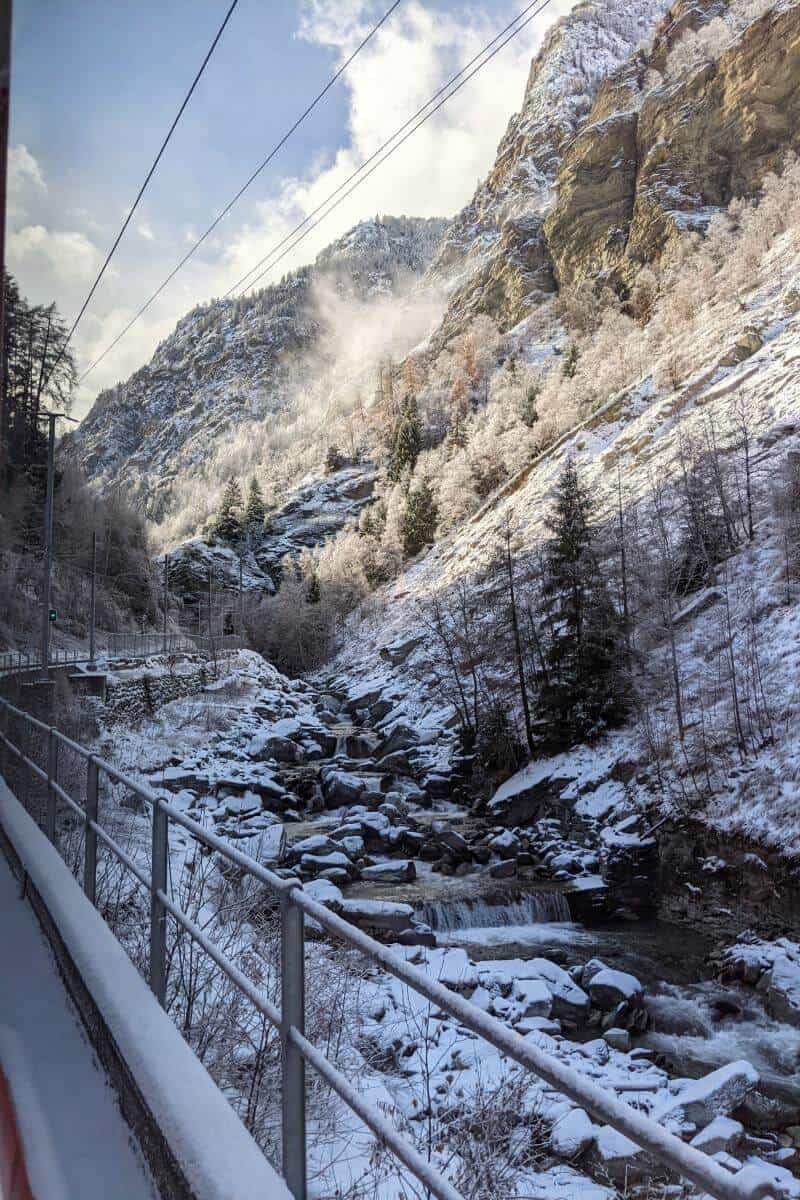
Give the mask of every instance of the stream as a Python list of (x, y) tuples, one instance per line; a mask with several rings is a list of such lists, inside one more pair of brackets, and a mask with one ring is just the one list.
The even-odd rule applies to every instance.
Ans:
[[(349, 919), (386, 941), (464, 951), (473, 963), (506, 962), (512, 979), (514, 963), (545, 959), (578, 978), (590, 959), (633, 976), (644, 986), (644, 1012), (614, 1015), (632, 1049), (647, 1053), (672, 1076), (698, 1078), (743, 1058), (757, 1069), (761, 1081), (737, 1113), (752, 1131), (776, 1133), (800, 1145), (800, 1084), (800, 1027), (775, 1020), (765, 1008), (764, 992), (743, 983), (720, 983), (710, 958), (721, 942), (696, 923), (679, 925), (651, 918), (623, 903), (619, 908), (631, 919), (611, 919), (599, 909), (585, 925), (574, 916), (586, 913), (585, 894), (605, 886), (599, 875), (599, 834), (545, 816), (523, 827), (495, 824), (471, 811), (464, 778), (445, 766), (454, 738), (448, 730), (415, 729), (395, 715), (370, 720), (332, 687), (321, 693), (307, 685), (287, 688), (285, 680), (260, 691), (235, 732), (229, 722), (216, 740), (189, 756), (175, 755), (153, 775), (151, 782), (185, 798), (190, 815), (210, 814), (219, 833), (237, 840), (263, 836), (265, 828), (278, 831), (276, 867), (345, 906)], [(574, 1043), (597, 1043), (608, 1015), (593, 1007), (575, 1022), (562, 1014), (563, 1034)], [(636, 866), (652, 898), (650, 860)], [(370, 704), (386, 714), (387, 702), (376, 692)], [(385, 909), (386, 923), (373, 919)]]
[[(673, 1074), (697, 1078), (730, 1062), (744, 1058), (758, 1070), (762, 1083), (747, 1104), (747, 1117), (757, 1128), (781, 1127), (796, 1119), (800, 1108), (800, 1029), (773, 1019), (766, 1011), (760, 992), (742, 985), (719, 983), (706, 961), (714, 945), (712, 939), (687, 928), (660, 921), (618, 921), (591, 928), (570, 921), (542, 919), (515, 923), (488, 909), (480, 923), (443, 928), (436, 938), (442, 945), (462, 947), (474, 961), (542, 957), (571, 966), (597, 957), (613, 968), (633, 974), (644, 984), (650, 1029), (633, 1038), (633, 1044), (652, 1049)], [(570, 1035), (577, 1039), (595, 1036), (595, 1029)]]

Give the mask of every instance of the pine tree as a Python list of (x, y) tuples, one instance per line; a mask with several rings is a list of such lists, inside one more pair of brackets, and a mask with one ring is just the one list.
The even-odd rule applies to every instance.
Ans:
[(395, 428), (389, 474), (390, 479), (395, 482), (399, 481), (407, 470), (413, 471), (421, 446), (421, 434), (415, 397), (410, 396), (405, 399), (403, 410)]
[(313, 572), (309, 581), (306, 593), (306, 603), (311, 605), (318, 604), (321, 600), (321, 590), (319, 578), (316, 572)]
[(539, 419), (537, 404), (540, 389), (537, 385), (532, 385), (526, 389), (521, 406), (520, 415), (523, 422), (528, 428), (532, 428), (536, 424)]
[(232, 476), (226, 485), (214, 525), (214, 534), (223, 541), (234, 543), (238, 541), (242, 532), (242, 500), (241, 489), (237, 479)]
[(243, 522), (244, 528), (248, 536), (255, 537), (263, 531), (266, 513), (262, 492), (257, 479), (254, 475), (250, 481)]
[(345, 458), (340, 448), (336, 445), (331, 445), (327, 451), (325, 461), (325, 467), (326, 473), (331, 474), (341, 469), (345, 464)]
[(577, 365), (580, 355), (580, 351), (575, 343), (571, 343), (568, 349), (562, 365), (562, 373), (565, 378), (572, 378), (576, 375)]
[(409, 490), (401, 522), (400, 532), (405, 555), (411, 557), (418, 553), (423, 547), (432, 543), (434, 539), (438, 515), (437, 507), (432, 490), (425, 480)]
[(596, 557), (592, 524), (594, 509), (593, 500), (580, 479), (573, 459), (568, 460), (558, 484), (553, 515), (549, 523), (551, 536), (546, 548), (543, 594), (549, 632), (539, 690), (537, 716), (546, 743), (553, 748), (566, 746), (594, 735), (625, 718), (626, 707), (623, 677), (624, 625), (610, 598)]

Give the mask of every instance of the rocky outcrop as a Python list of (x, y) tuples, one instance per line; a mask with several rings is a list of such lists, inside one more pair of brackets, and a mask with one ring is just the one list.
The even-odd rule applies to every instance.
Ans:
[(786, 153), (800, 146), (800, 7), (779, 6), (750, 24), (716, 62), (708, 62), (676, 80), (668, 79), (645, 91), (654, 71), (663, 70), (668, 52), (683, 32), (719, 14), (720, 5), (714, 0), (706, 4), (676, 5), (663, 24), (649, 57), (638, 55), (601, 86), (587, 120), (565, 151), (558, 177), (558, 199), (545, 224), (548, 248), (560, 286), (601, 274), (618, 283), (629, 282), (641, 264), (656, 260), (671, 238), (690, 229), (704, 229), (713, 214), (737, 196), (754, 195), (768, 171), (778, 168)]
[(599, 85), (633, 54), (637, 45), (651, 33), (666, 9), (665, 0), (636, 0), (632, 2), (587, 0), (552, 27), (531, 66), (520, 113), (512, 117), (490, 173), (479, 186), (471, 203), (459, 214), (449, 228), (427, 275), (432, 281), (456, 281), (438, 338), (444, 341), (480, 311), (491, 314), (503, 328), (510, 328), (529, 313), (533, 303), (554, 289), (551, 258), (542, 225), (558, 182), (563, 155), (585, 120)]
[(665, 84), (648, 94), (641, 107), (637, 130), (639, 167), (637, 175), (636, 197), (625, 257), (634, 265), (655, 258), (671, 235), (689, 228), (704, 228), (711, 214), (735, 197), (754, 194), (769, 171), (778, 168), (787, 152), (800, 146), (800, 6), (771, 10), (747, 27), (715, 64), (708, 64), (674, 84)]
[[(590, 5), (580, 5), (551, 32), (533, 65), (520, 115), (512, 120), (489, 176), (450, 228), (431, 272), (448, 270), (458, 277), (439, 335), (444, 341), (480, 312), (490, 313), (504, 329), (517, 324), (547, 292), (586, 280), (607, 282), (624, 292), (642, 264), (656, 262), (673, 239), (689, 230), (704, 230), (712, 216), (736, 197), (755, 195), (767, 173), (779, 167), (786, 154), (800, 145), (800, 5), (782, 2), (740, 31), (716, 61), (706, 61), (674, 78), (665, 74), (668, 55), (682, 36), (725, 12), (723, 0), (678, 0), (667, 13), (658, 5), (629, 5), (629, 25), (616, 24), (613, 4), (603, 17)], [(587, 35), (602, 44), (610, 21), (612, 38), (587, 70), (581, 52)], [(637, 48), (649, 24), (657, 24), (650, 49)], [(542, 111), (545, 96), (551, 103), (547, 115)]]
[(600, 87), (596, 102), (586, 123), (565, 151), (558, 177), (558, 198), (544, 225), (548, 249), (560, 286), (571, 283), (584, 274), (610, 274), (625, 254), (635, 203), (638, 159), (637, 130), (641, 83), (644, 72), (644, 58), (640, 54), (615, 76)]

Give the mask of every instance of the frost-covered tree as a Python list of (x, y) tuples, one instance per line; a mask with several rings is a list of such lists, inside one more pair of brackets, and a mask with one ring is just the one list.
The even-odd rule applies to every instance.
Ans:
[(242, 497), (241, 490), (238, 480), (232, 476), (228, 481), (224, 490), (213, 528), (214, 535), (224, 541), (235, 543), (240, 538), (242, 531)]
[(540, 390), (536, 384), (531, 384), (525, 390), (523, 394), (520, 406), (520, 416), (524, 425), (531, 429), (537, 422), (539, 417), (537, 406), (537, 402)]
[(400, 417), (396, 425), (389, 469), (389, 478), (397, 483), (406, 472), (413, 471), (421, 446), (421, 438), (416, 399), (410, 395), (406, 400)]
[(0, 397), (0, 462), (9, 481), (17, 472), (24, 473), (38, 466), (46, 456), (46, 447), (40, 415), (42, 409), (49, 407), (56, 411), (69, 411), (77, 375), (72, 352), (66, 348), (67, 329), (54, 304), (47, 306), (32, 306), (20, 293), (16, 280), (7, 272), (3, 274), (4, 302), (3, 356), (4, 367)]
[(562, 375), (566, 378), (571, 379), (575, 376), (580, 355), (579, 347), (573, 341), (568, 348), (563, 360), (562, 369)]

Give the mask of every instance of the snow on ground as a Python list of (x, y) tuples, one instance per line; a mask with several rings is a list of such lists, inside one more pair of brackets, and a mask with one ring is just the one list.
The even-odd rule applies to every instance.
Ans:
[[(789, 456), (800, 452), (800, 311), (791, 312), (785, 301), (786, 281), (800, 273), (800, 262), (778, 238), (764, 273), (766, 281), (743, 299), (726, 298), (699, 339), (705, 364), (675, 392), (658, 394), (649, 374), (507, 483), (477, 513), (435, 545), (383, 591), (370, 612), (352, 621), (345, 646), (335, 663), (343, 678), (402, 690), (408, 716), (418, 722), (442, 704), (432, 680), (424, 675), (424, 646), (418, 642), (390, 671), (377, 653), (419, 638), (418, 602), (460, 580), (483, 572), (495, 552), (508, 517), (521, 546), (531, 546), (541, 539), (554, 485), (570, 453), (607, 514), (615, 509), (618, 459), (628, 505), (645, 498), (654, 480), (675, 481), (680, 475), (681, 444), (712, 435), (725, 451), (738, 446), (737, 412), (742, 404), (751, 413), (755, 536), (719, 568), (714, 589), (689, 597), (685, 614), (677, 614), (678, 651), (687, 694), (692, 698), (709, 676), (726, 637), (723, 592), (727, 585), (736, 650), (744, 659), (748, 627), (754, 628), (774, 739), (739, 763), (735, 759), (727, 697), (713, 702), (706, 716), (730, 747), (729, 763), (718, 766), (704, 818), (725, 833), (742, 835), (792, 859), (800, 855), (800, 697), (797, 682), (800, 659), (800, 606), (796, 579), (786, 585), (784, 536), (773, 510), (774, 487)], [(572, 755), (570, 775), (587, 770), (584, 760), (642, 762), (642, 732), (632, 723), (587, 751), (579, 748)], [(720, 366), (722, 354), (749, 326), (760, 329), (763, 347), (734, 366)], [(684, 801), (673, 792), (657, 794), (653, 783), (629, 787), (643, 805), (664, 804), (667, 811)], [(611, 805), (621, 787), (610, 784), (578, 802), (585, 807)], [(673, 740), (677, 740), (666, 699), (655, 711)], [(530, 767), (531, 773), (558, 772), (559, 760)], [(514, 696), (510, 661), (497, 666)], [(485, 634), (491, 640), (493, 612), (487, 605)]]
[[(307, 969), (313, 1038), (333, 1055), (339, 1068), (419, 1147), (445, 1146), (433, 1156), (442, 1169), (472, 1179), (486, 1150), (474, 1133), (476, 1123), (491, 1129), (491, 1163), (508, 1196), (610, 1200), (617, 1172), (653, 1171), (632, 1148), (535, 1080), (522, 1081), (502, 1056), (380, 970), (355, 962), (356, 955), (316, 939), (319, 932), (309, 927)], [(452, 932), (437, 949), (396, 946), (395, 951), (611, 1092), (651, 1112), (660, 1104), (674, 1116), (676, 1100), (691, 1083), (688, 1075), (672, 1076), (621, 1022), (636, 1021), (648, 999), (633, 975), (597, 958), (586, 962), (585, 933), (572, 926), (547, 925), (525, 929), (511, 957), (480, 962), (470, 956), (518, 941), (513, 929)], [(172, 702), (133, 728), (116, 727), (104, 746), (118, 764), (158, 784), (194, 770), (201, 784), (171, 787), (170, 800), (186, 810), (195, 807), (212, 784), (239, 772), (265, 785), (270, 761), (254, 762), (247, 753), (254, 744), (265, 749), (271, 739), (322, 737), (317, 694), (286, 679), (256, 656), (243, 652), (233, 660), (233, 671), (203, 695)], [(339, 1101), (314, 1089), (309, 1116), (316, 1196), (376, 1197), (385, 1200), (412, 1194), (401, 1170), (375, 1151), (373, 1140)], [(259, 927), (230, 923), (231, 906), (219, 905), (214, 891), (198, 901), (198, 919), (238, 960), (265, 972), (265, 984), (274, 987), (269, 945)], [(600, 797), (605, 762), (583, 755), (570, 787), (581, 802), (606, 816), (606, 797)], [(235, 1073), (218, 1061), (220, 1082), (241, 1110), (242, 1079), (248, 1079), (257, 1024), (244, 1022), (245, 1040), (235, 1048)], [(199, 861), (190, 835), (171, 829), (172, 886), (178, 895)], [(759, 1147), (744, 1134), (730, 1141), (731, 1164), (766, 1158), (764, 1169), (782, 1170), (776, 1140)], [(224, 823), (231, 836), (257, 803), (245, 790), (206, 810), (211, 820), (230, 807)], [(700, 1123), (727, 1111), (728, 1076), (719, 1087), (713, 1078), (691, 1093), (686, 1103), (709, 1099)], [(347, 822), (346, 811), (307, 818), (300, 828), (312, 847), (323, 846), (332, 822)], [(117, 817), (146, 857), (150, 823), (147, 814), (119, 809)], [(385, 687), (388, 671), (382, 664), (362, 682), (354, 704), (369, 707)], [(340, 906), (343, 892), (326, 879), (307, 885), (320, 901)], [(737, 1071), (735, 1087), (751, 1088), (754, 1069), (746, 1063)], [(762, 1037), (759, 1070), (768, 1068), (763, 1038), (781, 1036), (777, 1022)], [(497, 1112), (514, 1111), (514, 1130), (496, 1126)], [(509, 785), (509, 792), (536, 781), (535, 767)], [(241, 845), (259, 857), (266, 853), (257, 838)], [(740, 1058), (734, 1038), (721, 1065)], [(277, 826), (268, 823), (261, 835), (267, 838)], [(414, 707), (399, 695), (405, 713)]]
[[(20, 899), (18, 885), (3, 858), (0, 862), (0, 908), (3, 914), (2, 963), (0, 970), (0, 1027), (11, 1031), (20, 1050), (21, 1070), (27, 1078), (18, 1081), (29, 1095), (18, 1111), (34, 1194), (54, 1200), (78, 1197), (85, 1200), (154, 1200), (156, 1194), (116, 1102), (115, 1094), (97, 1065), (78, 1018), (67, 997), (54, 962), (27, 901)], [(33, 1127), (25, 1127), (25, 1113), (39, 1112)], [(9, 1070), (12, 1093), (16, 1092), (14, 1069)]]

